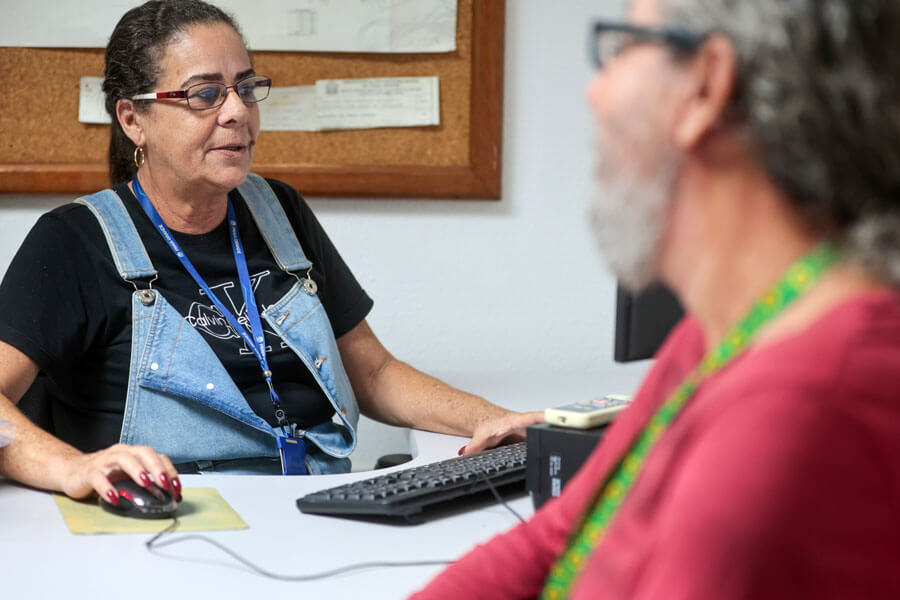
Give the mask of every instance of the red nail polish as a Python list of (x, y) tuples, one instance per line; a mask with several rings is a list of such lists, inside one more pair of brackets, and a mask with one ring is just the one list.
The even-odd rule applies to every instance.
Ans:
[(161, 473), (158, 477), (159, 480), (161, 484), (164, 489), (171, 489), (171, 486), (168, 478), (166, 474), (165, 473)]
[(468, 446), (463, 446), (463, 447), (459, 449), (458, 454), (459, 456), (463, 455), (467, 447)]
[(106, 495), (111, 504), (116, 505), (119, 503), (119, 499), (114, 490), (107, 490)]
[(172, 479), (172, 484), (173, 488), (176, 492), (180, 492), (181, 488), (181, 483), (178, 477), (176, 477)]
[(152, 482), (148, 473), (146, 472), (141, 472), (139, 476), (140, 479), (142, 484), (146, 487), (150, 487), (152, 484)]

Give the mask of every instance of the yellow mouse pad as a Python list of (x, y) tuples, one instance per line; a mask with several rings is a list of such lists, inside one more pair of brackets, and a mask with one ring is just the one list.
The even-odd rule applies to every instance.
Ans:
[[(139, 519), (119, 516), (103, 510), (96, 499), (88, 500), (74, 500), (60, 494), (54, 494), (55, 500), (71, 532), (77, 534), (120, 533), (153, 533), (161, 531), (172, 524), (172, 519)], [(178, 532), (244, 529), (249, 527), (214, 488), (187, 488), (182, 490), (184, 499), (177, 508)]]

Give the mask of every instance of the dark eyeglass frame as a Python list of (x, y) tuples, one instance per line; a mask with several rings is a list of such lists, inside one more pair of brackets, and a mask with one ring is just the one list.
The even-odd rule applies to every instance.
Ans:
[[(192, 85), (182, 90), (159, 92), (150, 92), (133, 96), (130, 100), (185, 99), (190, 109), (201, 111), (220, 107), (226, 101), (228, 90), (233, 89), (240, 99), (246, 104), (252, 104), (257, 103), (267, 98), (272, 84), (271, 78), (260, 75), (252, 75), (242, 79), (231, 86), (226, 86), (218, 82), (206, 81)], [(215, 104), (208, 106), (196, 107), (191, 104), (191, 91), (197, 88), (215, 86), (221, 89)], [(255, 79), (255, 87), (266, 87), (266, 95), (261, 98), (253, 99), (246, 98), (238, 92), (238, 88), (248, 83)]]
[[(593, 24), (589, 40), (589, 56), (594, 65), (599, 69), (603, 68), (624, 50), (635, 43), (656, 43), (666, 45), (680, 53), (690, 53), (699, 48), (709, 35), (705, 33), (699, 33), (676, 27), (654, 27), (642, 26), (616, 21), (597, 20)], [(607, 56), (601, 56), (600, 45), (600, 40), (603, 35), (610, 32), (615, 32), (632, 37), (631, 43), (623, 43)]]

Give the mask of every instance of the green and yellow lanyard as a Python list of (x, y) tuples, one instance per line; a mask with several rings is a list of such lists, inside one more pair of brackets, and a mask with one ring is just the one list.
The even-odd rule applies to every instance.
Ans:
[(542, 600), (557, 600), (567, 597), (575, 580), (586, 564), (591, 553), (600, 543), (609, 524), (632, 487), (651, 449), (703, 380), (721, 369), (746, 349), (762, 326), (785, 309), (791, 302), (809, 290), (820, 277), (839, 258), (835, 249), (831, 244), (822, 244), (790, 266), (780, 281), (757, 301), (746, 316), (724, 336), (717, 346), (707, 353), (698, 365), (673, 392), (651, 419), (616, 469), (600, 489), (593, 507), (581, 522), (564, 554), (557, 560), (550, 572), (541, 596)]

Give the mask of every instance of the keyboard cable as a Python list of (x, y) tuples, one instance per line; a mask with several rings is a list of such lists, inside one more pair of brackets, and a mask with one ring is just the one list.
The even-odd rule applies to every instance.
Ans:
[[(157, 552), (160, 548), (191, 540), (206, 542), (228, 555), (257, 574), (275, 580), (300, 582), (324, 579), (348, 572), (373, 568), (387, 568), (429, 566), (445, 566), (453, 563), (453, 560), (403, 561), (374, 561), (355, 563), (329, 570), (300, 575), (284, 575), (272, 572), (260, 567), (209, 536), (198, 534), (186, 534), (174, 539), (160, 540), (165, 536), (175, 532), (178, 525), (178, 518), (174, 517), (171, 524), (144, 543), (150, 553), (157, 554), (165, 558), (171, 558)], [(497, 501), (516, 517), (521, 523), (527, 521), (503, 499), (484, 471), (477, 471), (486, 484)]]
[(241, 556), (223, 544), (208, 536), (197, 534), (185, 534), (173, 539), (159, 541), (163, 536), (173, 533), (179, 524), (176, 516), (169, 526), (156, 534), (144, 544), (149, 551), (165, 558), (176, 558), (158, 553), (160, 548), (191, 540), (201, 541), (212, 545), (228, 555), (257, 574), (274, 580), (299, 582), (323, 579), (353, 571), (374, 568), (384, 568), (430, 566), (445, 566), (451, 564), (454, 560), (404, 561), (375, 561), (355, 563), (329, 570), (300, 575), (283, 575), (266, 570)]
[(496, 488), (487, 476), (485, 472), (480, 470), (478, 473), (486, 484), (497, 501), (501, 504), (518, 519), (521, 523), (525, 523), (527, 521), (505, 501), (500, 495)]

